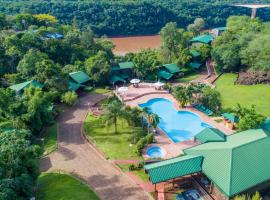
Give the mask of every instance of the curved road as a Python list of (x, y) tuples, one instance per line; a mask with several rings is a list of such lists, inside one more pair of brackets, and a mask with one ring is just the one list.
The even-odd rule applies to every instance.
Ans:
[(146, 193), (127, 176), (119, 170), (111, 163), (103, 158), (81, 135), (81, 128), (90, 104), (90, 106), (95, 104), (106, 97), (105, 95), (88, 94), (82, 97), (74, 107), (64, 112), (58, 119), (58, 149), (51, 154), (41, 159), (41, 172), (50, 171), (63, 170), (68, 172), (77, 174), (85, 180), (91, 186), (101, 199), (108, 200), (146, 200), (150, 198)]

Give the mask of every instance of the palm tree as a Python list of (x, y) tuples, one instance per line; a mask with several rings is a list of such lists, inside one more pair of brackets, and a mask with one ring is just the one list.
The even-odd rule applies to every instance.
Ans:
[(123, 114), (123, 104), (119, 101), (114, 99), (106, 105), (105, 106), (105, 112), (103, 116), (103, 118), (107, 126), (112, 125), (113, 123), (114, 127), (115, 133), (117, 133), (117, 124), (118, 118), (122, 116)]
[(158, 125), (160, 121), (160, 117), (156, 114), (152, 113), (151, 115), (150, 113), (149, 120), (149, 121), (152, 127), (153, 126), (155, 128), (157, 128), (157, 124)]
[(160, 121), (159, 119), (160, 119), (158, 115), (153, 113), (152, 112), (150, 108), (148, 107), (146, 107), (144, 108), (143, 109), (142, 115), (145, 120), (146, 118), (148, 125), (147, 123), (148, 135), (150, 132), (150, 126), (153, 126), (155, 129)]

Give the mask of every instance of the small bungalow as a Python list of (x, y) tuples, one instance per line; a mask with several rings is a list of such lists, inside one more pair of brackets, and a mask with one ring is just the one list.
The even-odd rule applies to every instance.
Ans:
[(28, 81), (21, 83), (10, 86), (9, 88), (13, 90), (18, 94), (22, 94), (26, 88), (30, 87), (30, 86), (38, 88), (42, 88), (41, 89), (45, 86), (43, 84), (39, 82), (34, 80), (29, 80), (31, 81)]
[(193, 182), (196, 182), (196, 187), (199, 187), (208, 193), (213, 199), (222, 200), (230, 199), (239, 194), (246, 193), (250, 194), (256, 191), (264, 192), (263, 191), (270, 187), (270, 147), (270, 122), (259, 129), (252, 129), (227, 136), (221, 132), (213, 129), (204, 130), (195, 137), (203, 143), (184, 150), (184, 155), (182, 156), (166, 160), (151, 164), (145, 165), (145, 169), (149, 174), (151, 182), (155, 184), (182, 177), (190, 177)]
[(194, 70), (198, 70), (202, 65), (201, 60), (201, 53), (193, 49), (189, 51), (191, 52), (190, 53), (192, 57), (191, 61), (188, 63), (188, 67)]
[(210, 43), (214, 40), (214, 36), (213, 36), (209, 34), (206, 34), (202, 35), (195, 37), (190, 40), (190, 42), (194, 44), (194, 43), (196, 44), (200, 43), (198, 44), (212, 44)]
[(90, 77), (85, 73), (81, 71), (79, 71), (75, 72), (69, 73), (69, 76), (68, 89), (72, 91), (77, 91), (79, 88), (85, 86), (82, 84), (88, 83), (86, 82), (90, 81)]
[(109, 80), (112, 85), (114, 85), (118, 83), (126, 83), (126, 81), (132, 77), (132, 72), (134, 67), (134, 63), (132, 62), (122, 62), (117, 65), (112, 67), (111, 68), (111, 73), (110, 80)]
[(218, 27), (213, 29), (212, 28), (211, 33), (216, 37), (222, 34), (227, 28), (225, 27)]
[(158, 73), (157, 71), (157, 76), (160, 78), (167, 80), (167, 81), (174, 77), (176, 75), (180, 73), (181, 71), (181, 69), (175, 64), (165, 64), (160, 67)]

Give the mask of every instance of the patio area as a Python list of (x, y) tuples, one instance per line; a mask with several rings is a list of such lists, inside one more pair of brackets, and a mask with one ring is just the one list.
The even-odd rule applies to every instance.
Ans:
[[(126, 101), (125, 104), (132, 107), (135, 107), (152, 99), (158, 98), (162, 98), (170, 100), (173, 104), (176, 110), (190, 111), (200, 116), (201, 120), (215, 128), (219, 129), (227, 135), (230, 135), (234, 133), (234, 131), (225, 126), (223, 123), (219, 123), (215, 121), (215, 118), (211, 117), (210, 117), (190, 106), (191, 107), (186, 107), (183, 109), (179, 107), (179, 103), (177, 101), (170, 93), (166, 92), (158, 94), (150, 94), (144, 93), (142, 92), (147, 90), (142, 90), (139, 88), (135, 88), (138, 91), (140, 91), (140, 96), (132, 100)], [(156, 143), (149, 145), (145, 150), (144, 154), (143, 154), (145, 158), (149, 158), (148, 157), (146, 153), (147, 149), (152, 146), (157, 146), (164, 150), (164, 155), (163, 159), (173, 158), (182, 154), (182, 150), (198, 145), (200, 143), (193, 141), (195, 140), (186, 140), (182, 142), (174, 143), (161, 129), (157, 128), (155, 135), (155, 137)], [(134, 89), (132, 90), (135, 91)]]
[(156, 88), (154, 84), (155, 83), (147, 83), (143, 82), (139, 84), (138, 83), (138, 87), (134, 87), (134, 85), (130, 85), (126, 88), (124, 89), (127, 91), (119, 91), (120, 88), (116, 88), (115, 93), (123, 102), (128, 102), (137, 99), (146, 95), (155, 94), (168, 94), (168, 91), (162, 89), (158, 90)]

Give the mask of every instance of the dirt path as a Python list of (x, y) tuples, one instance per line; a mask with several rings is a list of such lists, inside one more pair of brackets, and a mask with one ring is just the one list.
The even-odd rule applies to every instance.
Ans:
[(126, 175), (120, 171), (111, 163), (99, 155), (93, 146), (86, 142), (81, 135), (81, 129), (83, 121), (89, 107), (90, 106), (95, 104), (107, 96), (101, 95), (86, 95), (80, 99), (77, 105), (64, 113), (62, 113), (58, 120), (58, 150), (49, 155), (41, 160), (41, 171), (48, 171), (63, 170), (69, 172), (78, 174), (81, 177), (94, 189), (101, 199), (108, 200), (144, 200), (149, 199), (148, 195)]

